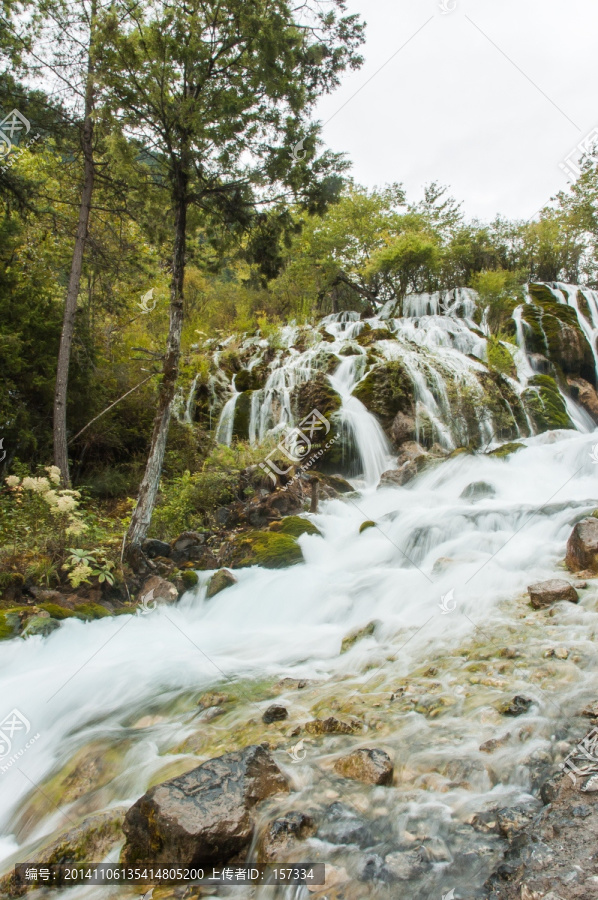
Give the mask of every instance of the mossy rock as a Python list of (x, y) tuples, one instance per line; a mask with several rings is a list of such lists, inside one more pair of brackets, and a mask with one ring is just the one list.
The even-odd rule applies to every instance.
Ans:
[(247, 441), (249, 438), (249, 429), (251, 410), (251, 403), (252, 391), (247, 390), (241, 393), (238, 397), (235, 406), (233, 421), (233, 436), (241, 440)]
[(287, 516), (280, 522), (273, 523), (271, 530), (284, 534), (289, 535), (296, 538), (303, 534), (317, 535), (321, 536), (321, 533), (314, 523), (306, 519), (299, 516)]
[(318, 332), (318, 333), (321, 337), (322, 341), (326, 342), (331, 343), (335, 342), (335, 339), (333, 335), (323, 329)]
[(524, 449), (525, 445), (519, 442), (509, 442), (488, 453), (487, 455), (501, 459), (506, 458), (520, 449)]
[[(544, 354), (565, 374), (580, 375), (594, 385), (596, 380), (592, 350), (579, 324), (575, 310), (567, 305), (558, 302), (546, 284), (532, 284), (528, 287), (534, 303), (524, 305), (524, 318), (529, 328), (525, 333), (527, 349), (532, 352)], [(579, 293), (577, 298), (582, 299)]]
[(359, 528), (359, 532), (360, 534), (364, 532), (366, 530), (373, 527), (376, 527), (376, 523), (372, 520), (366, 520), (361, 524)]
[(49, 635), (60, 626), (60, 622), (54, 618), (38, 616), (34, 616), (29, 619), (25, 628), (23, 631), (23, 636), (26, 637), (40, 635), (44, 637)]
[(0, 640), (8, 640), (17, 636), (20, 632), (20, 618), (17, 613), (8, 611), (0, 613)]
[(348, 357), (352, 356), (361, 355), (359, 348), (351, 344), (347, 344), (339, 351), (339, 355), (343, 357)]
[(196, 572), (191, 569), (186, 569), (181, 571), (179, 576), (182, 582), (185, 590), (190, 590), (197, 585), (199, 580)]
[(355, 340), (361, 347), (367, 347), (376, 342), (382, 340), (396, 340), (396, 336), (386, 328), (381, 328), (373, 329), (367, 324)]
[(523, 400), (538, 432), (555, 429), (570, 429), (574, 427), (568, 415), (564, 401), (553, 378), (547, 375), (535, 375), (528, 383), (528, 387), (523, 394)]
[(503, 375), (507, 375), (513, 378), (517, 378), (517, 369), (512, 355), (502, 341), (494, 337), (489, 337), (487, 341), (487, 362), (490, 369), (498, 372)]
[(343, 638), (341, 646), (341, 654), (345, 653), (359, 641), (367, 637), (374, 635), (376, 626), (376, 622), (372, 621), (365, 626), (359, 629), (355, 629)]
[(333, 414), (339, 410), (342, 402), (340, 397), (334, 389), (325, 374), (318, 372), (311, 380), (300, 385), (293, 391), (292, 402), (295, 408), (297, 421), (299, 422), (315, 409), (330, 420)]
[(407, 372), (400, 361), (392, 361), (375, 366), (369, 373), (356, 387), (353, 393), (366, 407), (369, 411), (378, 417), (385, 429), (389, 429), (397, 413), (401, 412), (412, 416), (414, 408), (413, 387)]
[(110, 612), (104, 607), (98, 604), (92, 603), (83, 603), (75, 605), (74, 612), (77, 618), (87, 621), (92, 620), (99, 619), (110, 615)]
[(222, 568), (212, 575), (208, 583), (206, 591), (206, 598), (210, 599), (227, 588), (237, 583), (237, 578), (227, 568)]
[(232, 558), (230, 564), (233, 568), (258, 565), (268, 568), (283, 568), (303, 562), (303, 555), (300, 547), (295, 538), (287, 534), (278, 533), (270, 532), (250, 532), (237, 536), (232, 543)]
[(254, 391), (263, 388), (266, 378), (266, 373), (261, 369), (256, 366), (250, 370), (248, 369), (243, 369), (236, 375), (235, 382), (235, 387), (239, 392)]
[(52, 618), (60, 620), (76, 616), (74, 610), (66, 608), (54, 603), (42, 603), (39, 607), (49, 613)]

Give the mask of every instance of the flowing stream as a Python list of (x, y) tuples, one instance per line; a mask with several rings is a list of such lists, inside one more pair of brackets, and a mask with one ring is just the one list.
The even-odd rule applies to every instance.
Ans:
[[(16, 639), (2, 644), (0, 691), (6, 713), (16, 708), (38, 736), (15, 762), (1, 766), (0, 855), (3, 870), (33, 857), (41, 839), (71, 826), (89, 813), (133, 803), (149, 786), (227, 750), (266, 739), (294, 787), (291, 795), (266, 802), (262, 822), (293, 809), (308, 810), (321, 823), (319, 833), (305, 842), (302, 859), (332, 863), (349, 878), (347, 898), (412, 896), (433, 898), (456, 888), (459, 897), (475, 897), (505, 848), (498, 835), (484, 824), (498, 808), (523, 804), (535, 809), (539, 779), (555, 769), (569, 750), (568, 715), (598, 696), (598, 585), (590, 580), (578, 605), (561, 604), (550, 613), (530, 609), (526, 586), (562, 573), (565, 545), (573, 524), (597, 506), (597, 469), (588, 419), (571, 415), (579, 430), (560, 430), (522, 438), (525, 447), (505, 459), (466, 452), (432, 467), (404, 487), (375, 488), (382, 471), (389, 466), (389, 447), (378, 422), (351, 393), (362, 372), (359, 355), (345, 357), (329, 378), (342, 399), (341, 419), (356, 443), (364, 471), (354, 494), (324, 503), (312, 519), (322, 534), (300, 537), (305, 563), (285, 570), (266, 570), (257, 566), (237, 571), (239, 582), (208, 601), (204, 596), (209, 573), (175, 605), (142, 615), (107, 618), (87, 624), (71, 618), (47, 638)], [(428, 315), (423, 307), (417, 322), (400, 322), (413, 373), (419, 370), (416, 347), (428, 343), (459, 378), (476, 370), (474, 335), (461, 320)], [(331, 770), (335, 757), (358, 746), (383, 748), (395, 762), (394, 786), (372, 787), (338, 778)], [(315, 716), (355, 717), (362, 724), (360, 734), (310, 737), (297, 729)], [(210, 896), (307, 899), (305, 888), (236, 888), (215, 891)], [(440, 392), (422, 381), (419, 402), (438, 420), (438, 437), (452, 440)], [(198, 710), (197, 697), (206, 689), (230, 690), (235, 702), (216, 718)], [(66, 892), (72, 898), (136, 896), (139, 888), (76, 888)], [(288, 706), (289, 720), (265, 728), (259, 718), (273, 699)], [(364, 323), (346, 315), (328, 323), (331, 332), (353, 339)], [(520, 694), (530, 701), (529, 711), (514, 719), (500, 714), (498, 705)], [(369, 633), (341, 654), (343, 637), (371, 623)], [(302, 734), (305, 757), (297, 763), (290, 755)], [(225, 407), (219, 434), (227, 437), (232, 419)], [(491, 425), (480, 410), (479, 428), (491, 438)], [(500, 740), (491, 753), (478, 749), (491, 738)], [(255, 435), (262, 407), (255, 404)], [(521, 366), (528, 364), (521, 341)], [(367, 519), (376, 525), (359, 532)]]

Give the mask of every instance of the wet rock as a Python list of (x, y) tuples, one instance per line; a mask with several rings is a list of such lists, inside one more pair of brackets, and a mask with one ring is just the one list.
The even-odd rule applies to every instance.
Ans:
[(598, 718), (598, 702), (595, 702), (588, 705), (582, 709), (581, 714), (586, 717), (593, 718)]
[(354, 734), (363, 730), (363, 723), (355, 720), (350, 722), (341, 721), (335, 717), (331, 716), (323, 720), (317, 718), (305, 724), (305, 731), (313, 735), (330, 734)]
[(511, 733), (507, 732), (504, 736), (494, 739), (490, 739), (484, 742), (479, 747), (479, 751), (487, 753), (491, 753), (495, 750), (507, 744), (511, 737)]
[(392, 762), (389, 756), (385, 751), (378, 749), (359, 749), (336, 760), (334, 767), (335, 773), (343, 777), (369, 784), (382, 785), (392, 785), (394, 770)]
[(392, 881), (408, 881), (421, 876), (424, 872), (424, 865), (419, 852), (414, 850), (406, 852), (395, 852), (388, 854), (385, 858), (385, 880)]
[(399, 412), (395, 417), (390, 427), (390, 437), (394, 445), (397, 447), (407, 441), (413, 441), (416, 431), (415, 417)]
[(270, 823), (263, 837), (259, 855), (261, 861), (266, 862), (283, 859), (292, 851), (296, 842), (307, 838), (315, 834), (316, 828), (315, 822), (311, 816), (300, 811), (291, 811)]
[(399, 469), (388, 470), (381, 475), (379, 483), (379, 487), (390, 486), (402, 486), (414, 478), (418, 473), (418, 467), (414, 461), (404, 463)]
[(367, 882), (387, 880), (387, 875), (384, 864), (384, 859), (377, 854), (371, 854), (362, 857), (359, 861), (356, 868), (357, 877), (359, 881)]
[(598, 518), (589, 517), (577, 523), (574, 528), (567, 544), (566, 561), (568, 567), (572, 572), (586, 570), (598, 573)]
[(359, 641), (367, 637), (374, 635), (376, 626), (376, 622), (372, 621), (362, 628), (356, 629), (350, 632), (343, 638), (341, 646), (341, 654), (346, 652)]
[(490, 451), (487, 455), (495, 458), (504, 459), (521, 449), (525, 448), (524, 444), (517, 442), (509, 442), (502, 445), (494, 450)]
[(206, 593), (206, 598), (209, 599), (228, 587), (232, 586), (238, 582), (237, 577), (227, 569), (224, 568), (213, 574), (208, 583)]
[(303, 562), (303, 555), (300, 547), (295, 538), (289, 535), (270, 532), (253, 531), (234, 536), (234, 539), (227, 544), (224, 556), (227, 563), (233, 568), (237, 568), (254, 565), (260, 565), (266, 568), (284, 568)]
[(505, 836), (510, 842), (527, 827), (534, 818), (535, 814), (533, 810), (522, 807), (514, 807), (501, 809), (497, 813), (497, 821), (499, 832)]
[(532, 607), (535, 609), (545, 608), (557, 602), (566, 601), (574, 603), (578, 603), (579, 599), (577, 592), (570, 583), (562, 579), (553, 579), (537, 583), (529, 586), (528, 591), (530, 598)]
[(286, 516), (280, 521), (271, 523), (270, 530), (289, 535), (295, 538), (297, 538), (304, 534), (321, 536), (319, 529), (308, 519), (298, 516)]
[(598, 425), (598, 395), (592, 385), (584, 379), (579, 377), (568, 377), (567, 381), (571, 390), (572, 397), (587, 411)]
[(483, 481), (476, 482), (473, 482), (466, 486), (460, 495), (460, 499), (470, 500), (475, 501), (494, 497), (496, 493), (495, 488), (490, 484)]
[(530, 699), (517, 694), (511, 700), (507, 700), (498, 707), (498, 711), (503, 715), (507, 716), (516, 717), (527, 713), (532, 705), (533, 701)]
[(170, 557), (172, 550), (170, 544), (160, 540), (154, 539), (150, 539), (143, 542), (142, 549), (146, 556), (151, 559), (154, 559), (158, 557), (163, 557), (167, 558)]
[(376, 522), (372, 520), (367, 520), (363, 522), (362, 522), (359, 528), (359, 532), (360, 534), (369, 529), (373, 527), (376, 527)]
[(29, 619), (26, 626), (23, 631), (23, 636), (32, 636), (36, 635), (47, 636), (60, 626), (60, 622), (56, 619), (50, 617), (46, 614), (44, 615), (40, 614)]
[(159, 576), (153, 575), (144, 582), (137, 599), (139, 603), (150, 607), (152, 603), (164, 603), (171, 604), (176, 602), (178, 598), (178, 592), (175, 586), (170, 582)]
[(204, 709), (220, 706), (230, 701), (232, 699), (227, 695), (220, 692), (214, 692), (210, 691), (201, 695), (197, 702), (198, 706)]
[(317, 830), (317, 837), (321, 840), (338, 845), (349, 845), (354, 844), (364, 849), (373, 845), (376, 841), (376, 836), (369, 821), (347, 806), (339, 802), (335, 802), (325, 810), (322, 822)]
[(271, 724), (277, 721), (282, 721), (288, 718), (288, 712), (287, 708), (281, 705), (273, 704), (267, 708), (262, 717), (262, 721), (266, 724)]
[(208, 761), (184, 775), (169, 780), (152, 788), (131, 807), (126, 816), (123, 829), (127, 838), (122, 857), (124, 865), (140, 864), (197, 866), (222, 864), (236, 858), (250, 846), (254, 828), (253, 809), (261, 801), (279, 792), (288, 792), (290, 786), (268, 751), (259, 744)]

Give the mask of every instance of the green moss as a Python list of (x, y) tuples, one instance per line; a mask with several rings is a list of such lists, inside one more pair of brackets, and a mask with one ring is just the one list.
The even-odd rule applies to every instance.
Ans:
[(528, 386), (523, 395), (523, 400), (536, 428), (540, 432), (557, 428), (572, 429), (573, 425), (567, 413), (564, 401), (558, 390), (556, 382), (552, 377), (545, 375), (536, 375), (529, 381)]
[(249, 429), (251, 409), (251, 401), (252, 391), (244, 391), (237, 399), (235, 407), (233, 422), (233, 435), (240, 440), (248, 440), (249, 436)]
[(341, 398), (333, 388), (325, 374), (318, 372), (311, 380), (297, 387), (293, 393), (292, 398), (296, 413), (297, 421), (300, 421), (312, 411), (316, 409), (328, 419), (341, 407)]
[(361, 346), (366, 347), (377, 341), (384, 340), (396, 339), (395, 335), (385, 328), (372, 329), (369, 325), (367, 325), (356, 338), (356, 342)]
[(237, 536), (233, 542), (231, 564), (233, 568), (255, 565), (259, 565), (268, 568), (283, 568), (303, 562), (303, 554), (295, 538), (286, 534), (270, 532), (250, 532)]
[(257, 366), (252, 369), (243, 369), (236, 375), (235, 382), (236, 389), (241, 392), (252, 391), (261, 389), (264, 385), (266, 378), (266, 374), (263, 369), (259, 369)]
[(376, 527), (376, 523), (374, 521), (370, 520), (366, 520), (360, 525), (359, 532), (360, 534), (366, 530), (373, 527)]
[(180, 577), (186, 590), (189, 590), (196, 586), (199, 580), (196, 572), (190, 569), (186, 569), (181, 572)]
[(110, 612), (104, 607), (98, 604), (92, 603), (82, 603), (84, 604), (79, 604), (74, 607), (74, 614), (79, 618), (85, 620), (92, 620), (102, 618), (110, 615)]
[(487, 341), (487, 360), (489, 368), (502, 374), (515, 378), (517, 373), (515, 364), (512, 355), (502, 341), (497, 338), (490, 336)]
[(277, 529), (272, 529), (284, 534), (289, 535), (296, 538), (303, 534), (317, 535), (321, 535), (319, 529), (310, 521), (299, 516), (287, 516), (282, 521)]
[(389, 427), (398, 411), (411, 415), (413, 411), (413, 389), (411, 381), (406, 371), (400, 361), (392, 361), (374, 367), (366, 377), (358, 384), (353, 393), (367, 408), (371, 412), (377, 416), (385, 427)]
[(48, 612), (52, 618), (59, 620), (76, 616), (74, 611), (53, 603), (44, 603), (40, 604), (40, 608)]
[(0, 613), (0, 640), (5, 640), (10, 639), (18, 634), (18, 627), (15, 631), (15, 624), (12, 620), (12, 618), (9, 613)]
[(517, 442), (509, 442), (490, 452), (488, 455), (497, 458), (505, 458), (516, 452), (516, 451), (525, 447), (524, 444)]

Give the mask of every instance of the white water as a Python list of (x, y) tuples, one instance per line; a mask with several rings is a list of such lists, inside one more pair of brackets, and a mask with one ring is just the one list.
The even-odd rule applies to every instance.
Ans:
[[(598, 592), (593, 588), (581, 603), (547, 625), (521, 622), (511, 600), (529, 584), (555, 573), (574, 520), (597, 504), (597, 470), (590, 455), (594, 437), (559, 431), (528, 439), (528, 448), (503, 461), (481, 456), (461, 456), (424, 475), (408, 487), (370, 491), (357, 500), (329, 502), (314, 520), (324, 535), (300, 538), (307, 563), (289, 570), (269, 571), (255, 567), (239, 572), (239, 583), (206, 603), (202, 586), (176, 605), (143, 616), (108, 619), (86, 624), (70, 619), (48, 638), (17, 639), (2, 645), (0, 691), (7, 713), (14, 707), (27, 717), (40, 739), (1, 777), (1, 828), (5, 858), (22, 843), (18, 856), (27, 859), (27, 846), (43, 834), (69, 824), (60, 815), (80, 816), (81, 804), (72, 803), (46, 813), (33, 828), (17, 814), (20, 805), (79, 748), (99, 739), (123, 748), (122, 772), (105, 790), (101, 805), (133, 802), (145, 789), (152, 774), (173, 759), (170, 750), (198, 728), (192, 702), (175, 708), (176, 697), (231, 678), (288, 675), (326, 681), (344, 675), (366, 680), (377, 665), (395, 681), (425, 661), (455, 658), (447, 689), (453, 691), (464, 674), (459, 648), (478, 624), (487, 635), (502, 627), (504, 642), (533, 641), (566, 639), (580, 653), (581, 664), (569, 668), (566, 680), (554, 680), (552, 697), (567, 708), (595, 695), (598, 683), (593, 635), (598, 631)], [(444, 759), (471, 754), (479, 742), (505, 727), (464, 708), (442, 726), (443, 739), (435, 750)], [(526, 718), (533, 748), (551, 749), (550, 734), (560, 714), (536, 681), (518, 687), (537, 702), (537, 710)], [(530, 746), (511, 747), (509, 799), (528, 796), (529, 781), (524, 762)], [(418, 787), (418, 803), (440, 802), (445, 816), (458, 816), (464, 796)], [(350, 653), (338, 656), (343, 635), (373, 619), (381, 621), (375, 638), (357, 644)], [(173, 711), (167, 722), (133, 730), (133, 721), (170, 698)], [(474, 503), (459, 498), (466, 485), (482, 480), (494, 486), (496, 496)], [(492, 787), (479, 784), (469, 792), (467, 802), (475, 810), (492, 799)], [(453, 590), (458, 610), (446, 617), (439, 610), (440, 597)], [(368, 518), (379, 524), (359, 535), (359, 525)], [(403, 802), (393, 788), (386, 804)], [(398, 756), (405, 755), (404, 737), (394, 748)], [(276, 758), (288, 769), (288, 758), (281, 749)], [(299, 710), (299, 719), (310, 718), (308, 710)], [(302, 793), (309, 797), (309, 778)], [(391, 736), (383, 746), (394, 746)]]

